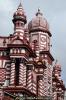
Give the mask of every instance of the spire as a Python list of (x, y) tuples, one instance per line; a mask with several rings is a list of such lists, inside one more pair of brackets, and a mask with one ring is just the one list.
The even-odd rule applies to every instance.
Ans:
[(20, 1), (19, 7), (22, 7), (22, 3)]
[(37, 11), (36, 16), (40, 15), (41, 17), (43, 15), (40, 10), (40, 8), (38, 8), (38, 13)]
[(27, 22), (25, 13), (22, 5), (21, 0), (19, 4), (19, 5), (16, 11), (13, 16), (13, 20), (12, 20), (14, 24), (14, 30), (16, 33), (16, 30), (18, 30), (18, 27), (20, 31), (22, 27), (23, 29), (24, 26)]
[(18, 9), (23, 9), (22, 2), (22, 0), (20, 0), (20, 5), (19, 3)]

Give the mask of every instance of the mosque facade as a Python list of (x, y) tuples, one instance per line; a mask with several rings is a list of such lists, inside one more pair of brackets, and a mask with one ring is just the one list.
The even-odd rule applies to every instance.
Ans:
[(8, 36), (0, 36), (0, 100), (64, 100), (65, 86), (62, 79), (61, 78), (61, 65), (60, 65), (56, 63), (53, 65), (54, 58), (53, 57), (51, 53), (51, 39), (52, 35), (50, 31), (48, 22), (47, 21), (44, 17), (39, 8), (34, 18), (28, 23), (27, 24), (27, 19), (23, 8), (21, 3), (20, 3), (16, 11), (13, 15), (13, 19), (12, 21), (14, 25), (14, 32)]

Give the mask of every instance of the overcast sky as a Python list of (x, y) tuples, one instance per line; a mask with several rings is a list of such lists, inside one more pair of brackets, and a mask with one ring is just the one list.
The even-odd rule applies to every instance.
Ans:
[[(43, 13), (44, 16), (47, 20), (49, 24), (51, 33), (52, 33), (52, 42), (51, 40), (52, 48), (51, 46), (52, 53), (55, 59), (57, 59), (59, 64), (61, 64), (62, 68), (62, 78), (64, 81), (66, 85), (66, 0), (22, 0), (23, 7), (27, 16), (28, 21), (29, 21), (35, 16), (35, 12), (36, 13), (38, 8), (40, 8), (42, 13)], [(13, 24), (12, 22), (13, 14), (16, 10), (20, 2), (20, 0), (0, 0), (0, 33), (1, 37), (3, 35), (8, 35), (13, 33)]]

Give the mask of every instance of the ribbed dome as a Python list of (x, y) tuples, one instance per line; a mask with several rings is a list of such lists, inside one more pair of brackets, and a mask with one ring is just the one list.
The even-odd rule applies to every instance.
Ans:
[(25, 22), (26, 24), (26, 16), (23, 8), (21, 3), (20, 3), (16, 12), (14, 13), (13, 18), (16, 20), (21, 20)]
[(36, 17), (31, 20), (28, 25), (29, 32), (30, 31), (38, 30), (49, 31), (49, 26), (47, 21), (43, 16), (43, 15), (40, 11), (40, 10), (39, 8), (37, 14), (36, 12)]

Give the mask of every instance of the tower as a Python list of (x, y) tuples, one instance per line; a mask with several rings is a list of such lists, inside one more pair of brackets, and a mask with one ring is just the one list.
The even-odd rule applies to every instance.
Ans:
[[(24, 77), (20, 77), (22, 76), (20, 75), (24, 73), (22, 72), (24, 69), (26, 75), (26, 68), (23, 69), (21, 66), (23, 66), (22, 62), (23, 63), (22, 59), (23, 61), (23, 58), (26, 62), (26, 55), (25, 58), (23, 56), (21, 57), (19, 56), (23, 55), (24, 55), (25, 51), (24, 46), (22, 49), (22, 45), (27, 44), (27, 40), (25, 39), (24, 38), (24, 28), (27, 21), (26, 19), (26, 15), (25, 14), (21, 3), (20, 3), (17, 10), (14, 14), (13, 16), (13, 20), (12, 20), (14, 24), (14, 33), (9, 44), (8, 45), (8, 46), (10, 50), (11, 65), (11, 69), (10, 82), (11, 85), (18, 85), (23, 84), (23, 83), (20, 82), (24, 81), (21, 79)], [(25, 84), (26, 84), (25, 82), (24, 85)]]
[[(20, 3), (17, 10), (14, 14), (13, 16), (13, 20), (12, 20), (14, 24), (14, 33), (8, 37), (8, 42), (6, 43), (7, 45), (6, 49), (8, 50), (8, 54), (9, 60), (10, 61), (9, 64), (9, 70), (6, 70), (7, 76), (8, 77), (6, 81), (8, 81), (8, 83), (9, 84), (5, 85), (4, 91), (3, 89), (4, 93), (4, 100), (9, 99), (7, 100), (12, 100), (10, 99), (15, 98), (19, 96), (20, 99), (20, 96), (24, 96), (24, 97), (28, 96), (28, 97), (33, 95), (34, 97), (34, 94), (26, 88), (28, 88), (28, 86), (29, 72), (31, 68), (28, 68), (28, 66), (29, 58), (32, 57), (34, 58), (36, 56), (34, 52), (33, 52), (31, 48), (28, 40), (25, 36), (25, 25), (27, 21), (26, 19), (26, 15), (25, 14), (21, 3)], [(8, 65), (8, 64), (6, 64), (6, 69)], [(32, 77), (31, 75), (30, 77)], [(6, 96), (7, 95), (9, 96)]]
[(25, 25), (27, 22), (25, 13), (21, 3), (20, 3), (17, 10), (14, 14), (13, 16), (13, 20), (12, 20), (14, 24), (14, 32), (15, 34), (22, 33), (24, 34), (24, 29)]
[(37, 63), (37, 68), (35, 67), (36, 72), (38, 72), (37, 74), (37, 78), (38, 84), (37, 82), (38, 88), (38, 95), (40, 96), (44, 95), (42, 96), (51, 96), (52, 92), (52, 63), (54, 60), (54, 59), (51, 54), (50, 51), (50, 39), (52, 35), (51, 34), (49, 30), (49, 26), (47, 21), (43, 16), (43, 15), (40, 10), (39, 8), (37, 14), (36, 12), (36, 17), (31, 20), (28, 25), (29, 33), (30, 40), (29, 40), (31, 44), (33, 50), (35, 51), (37, 56), (35, 60)]

